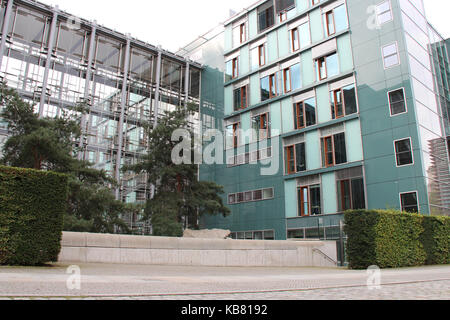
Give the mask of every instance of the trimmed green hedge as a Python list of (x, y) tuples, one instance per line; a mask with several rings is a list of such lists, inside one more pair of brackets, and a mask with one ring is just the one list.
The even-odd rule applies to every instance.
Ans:
[(61, 247), (61, 242), (63, 223), (63, 217), (66, 210), (68, 190), (68, 181), (65, 175), (48, 172), (0, 166), (0, 265), (23, 265), (28, 266), (40, 265), (57, 260)]
[(347, 244), (347, 253), (350, 269), (365, 269), (372, 265), (376, 265), (381, 268), (394, 268), (425, 265), (426, 264), (449, 264), (450, 218), (446, 217), (427, 216), (390, 210), (357, 210), (345, 212), (345, 231), (348, 237)]

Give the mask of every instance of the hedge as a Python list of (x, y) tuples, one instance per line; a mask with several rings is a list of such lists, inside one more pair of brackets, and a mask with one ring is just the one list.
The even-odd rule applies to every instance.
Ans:
[(65, 175), (49, 172), (0, 166), (0, 265), (16, 265), (31, 266), (40, 265), (57, 260), (61, 247), (61, 242), (63, 223), (63, 217), (66, 210), (68, 190), (68, 181)]
[(347, 253), (350, 269), (365, 269), (372, 265), (382, 268), (393, 268), (417, 266), (428, 264), (449, 264), (450, 218), (446, 217), (427, 216), (389, 210), (357, 210), (345, 212), (345, 231), (347, 235)]

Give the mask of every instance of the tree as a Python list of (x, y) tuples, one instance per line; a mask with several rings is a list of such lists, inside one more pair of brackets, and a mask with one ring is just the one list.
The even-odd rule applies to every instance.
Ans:
[(78, 142), (81, 134), (81, 115), (86, 112), (85, 106), (78, 106), (72, 110), (62, 111), (59, 117), (51, 118), (40, 118), (34, 111), (33, 106), (23, 100), (15, 90), (7, 87), (6, 83), (0, 83), (0, 106), (3, 110), (0, 115), (7, 123), (9, 136), (3, 148), (3, 157), (0, 162), (10, 166), (43, 170), (49, 170), (67, 174), (69, 178), (69, 195), (64, 230), (69, 231), (77, 231), (111, 233), (118, 229), (125, 233), (130, 231), (119, 216), (132, 208), (116, 200), (110, 189), (116, 185), (116, 180), (109, 177), (105, 171), (92, 168), (92, 164), (86, 161), (78, 160), (76, 156), (79, 150)]
[[(187, 220), (190, 228), (198, 228), (198, 218), (202, 216), (220, 214), (227, 216), (231, 211), (224, 205), (220, 195), (223, 191), (223, 187), (211, 182), (198, 180), (198, 165), (186, 163), (175, 165), (172, 159), (172, 152), (178, 143), (171, 140), (173, 132), (178, 129), (190, 129), (189, 119), (197, 109), (196, 105), (188, 104), (187, 109), (179, 108), (171, 112), (167, 112), (159, 121), (159, 125), (152, 130), (148, 130), (149, 147), (147, 155), (137, 164), (125, 167), (124, 170), (130, 170), (136, 173), (147, 172), (149, 184), (154, 186), (154, 197), (147, 202), (144, 219), (151, 219), (154, 235), (167, 236), (180, 236), (182, 232), (182, 220)], [(190, 157), (193, 161), (193, 152)], [(192, 134), (190, 135), (193, 142)]]

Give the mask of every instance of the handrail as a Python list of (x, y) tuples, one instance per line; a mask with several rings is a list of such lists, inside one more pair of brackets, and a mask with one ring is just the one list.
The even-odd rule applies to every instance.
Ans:
[(326, 254), (324, 252), (317, 248), (313, 248), (313, 252), (317, 252), (319, 253), (328, 260), (337, 266), (338, 264), (338, 262), (333, 259)]

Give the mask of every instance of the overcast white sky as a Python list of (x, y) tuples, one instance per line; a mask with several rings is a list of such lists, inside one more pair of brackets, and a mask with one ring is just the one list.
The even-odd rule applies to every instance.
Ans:
[[(129, 33), (134, 37), (154, 45), (161, 45), (164, 49), (175, 52), (181, 47), (228, 19), (231, 9), (237, 12), (254, 4), (257, 0), (173, 0), (169, 1), (155, 0), (38, 0), (51, 5), (58, 5), (60, 9), (77, 16), (90, 20), (96, 20), (100, 24), (123, 33)], [(448, 19), (448, 13), (450, 9), (450, 0), (424, 0), (427, 17), (434, 27), (445, 37), (450, 37), (450, 23)]]

